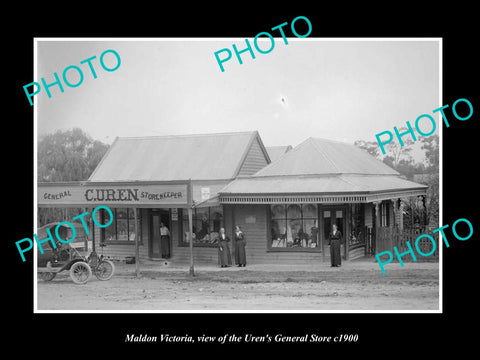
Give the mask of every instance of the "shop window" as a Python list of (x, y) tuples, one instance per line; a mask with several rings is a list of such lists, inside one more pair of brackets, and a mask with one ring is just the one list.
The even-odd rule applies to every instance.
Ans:
[(318, 225), (317, 204), (290, 204), (286, 205), (280, 204), (270, 205), (271, 229), (271, 248), (294, 248), (313, 249), (319, 247), (318, 238)]
[[(102, 240), (108, 242), (134, 243), (135, 239), (134, 209), (125, 208), (110, 209), (113, 212), (114, 218), (111, 225), (102, 229)], [(101, 211), (102, 224), (108, 221), (109, 216), (105, 214), (104, 210)], [(142, 229), (140, 216), (138, 219), (138, 223), (139, 239), (141, 239), (141, 233)]]
[(365, 236), (364, 213), (364, 204), (350, 204), (350, 211), (351, 217), (350, 221), (351, 227), (351, 231), (348, 238), (349, 242), (349, 247), (352, 248), (360, 246), (365, 244)]
[(390, 222), (389, 202), (383, 202), (382, 201), (380, 210), (381, 212), (381, 226), (384, 227), (388, 227)]
[[(216, 246), (219, 236), (219, 231), (223, 224), (223, 208), (220, 206), (216, 207), (210, 207), (193, 209), (193, 246)], [(184, 235), (182, 239), (182, 245), (189, 245), (189, 233), (188, 212), (183, 210), (182, 219), (183, 231)]]

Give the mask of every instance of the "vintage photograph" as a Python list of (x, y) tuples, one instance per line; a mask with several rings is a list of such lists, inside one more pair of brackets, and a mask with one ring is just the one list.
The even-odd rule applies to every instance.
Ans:
[[(35, 312), (441, 312), (441, 246), (432, 230), (439, 227), (441, 122), (440, 114), (432, 112), (441, 106), (441, 39), (433, 38), (288, 38), (288, 43), (275, 36), (274, 50), (266, 54), (244, 38), (164, 38), (154, 39), (36, 38), (35, 43), (35, 80), (27, 100), (35, 103), (36, 232), (42, 248), (34, 247), (35, 280), (34, 297)], [(409, 127), (422, 114), (430, 114), (437, 122), (437, 130), (428, 137)], [(400, 135), (380, 149), (375, 135), (396, 129)], [(227, 48), (233, 56), (220, 67), (214, 52)], [(381, 267), (375, 254), (392, 253), (392, 260)], [(257, 40), (263, 50), (271, 45), (268, 37)], [(436, 245), (424, 238), (415, 241), (421, 234), (432, 234)], [(427, 122), (421, 124), (424, 134), (433, 126)]]

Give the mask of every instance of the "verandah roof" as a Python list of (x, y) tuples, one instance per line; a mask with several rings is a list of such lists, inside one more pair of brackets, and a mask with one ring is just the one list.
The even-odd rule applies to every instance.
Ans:
[(222, 204), (269, 203), (290, 203), (294, 202), (313, 203), (364, 203), (409, 196), (416, 196), (425, 195), (427, 186), (411, 182), (396, 176), (350, 175), (340, 175), (338, 176), (299, 176), (244, 178), (236, 179), (219, 192), (219, 199)]
[(238, 178), (219, 191), (221, 203), (257, 203), (281, 201), (291, 201), (298, 198), (303, 201), (324, 202), (366, 202), (404, 196), (425, 195), (428, 187), (402, 178), (398, 172), (356, 146), (335, 141), (313, 138), (309, 138), (295, 148), (284, 154), (278, 159), (248, 178)]
[(372, 156), (365, 151), (353, 145), (331, 140), (316, 138), (308, 138), (303, 142), (284, 154), (279, 158), (253, 175), (254, 177), (267, 176), (302, 175), (343, 174), (397, 175), (401, 175), (398, 172)]
[(343, 175), (317, 176), (288, 176), (239, 178), (233, 181), (220, 191), (221, 195), (236, 194), (283, 194), (287, 193), (302, 194), (306, 194), (310, 193), (315, 194), (336, 194), (351, 193), (366, 194), (376, 192), (409, 191), (414, 190), (425, 190), (427, 186), (404, 179), (398, 176), (378, 175), (363, 175), (341, 174)]

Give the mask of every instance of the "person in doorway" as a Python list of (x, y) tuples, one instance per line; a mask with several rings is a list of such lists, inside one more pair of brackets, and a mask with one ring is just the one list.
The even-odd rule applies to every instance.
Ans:
[(218, 241), (219, 246), (218, 249), (218, 253), (219, 263), (222, 268), (225, 267), (231, 266), (232, 262), (229, 244), (230, 240), (231, 241), (229, 237), (225, 234), (225, 230), (224, 228), (220, 228), (219, 240)]
[(170, 252), (170, 233), (168, 228), (161, 221), (160, 226), (160, 243), (161, 257), (167, 259), (169, 259), (171, 255)]
[(330, 253), (331, 261), (331, 265), (332, 267), (336, 267), (341, 266), (341, 256), (340, 247), (341, 249), (342, 236), (341, 232), (337, 229), (337, 225), (333, 223), (332, 227), (332, 231), (329, 236)]
[(239, 225), (235, 226), (234, 238), (235, 242), (235, 263), (236, 263), (238, 267), (245, 267), (246, 265), (246, 254), (245, 249), (246, 243), (245, 236), (243, 232), (240, 227)]

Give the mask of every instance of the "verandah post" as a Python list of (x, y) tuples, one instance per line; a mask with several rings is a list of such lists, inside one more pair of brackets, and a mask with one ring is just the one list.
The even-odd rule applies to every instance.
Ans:
[(188, 185), (188, 192), (187, 190), (188, 198), (188, 210), (189, 232), (189, 239), (190, 261), (190, 267), (189, 272), (190, 276), (194, 276), (194, 269), (193, 248), (193, 197), (193, 193), (192, 182), (190, 178)]
[(135, 264), (136, 278), (140, 277), (140, 271), (139, 264), (140, 266), (139, 253), (139, 244), (138, 237), (137, 212), (137, 208), (135, 207), (133, 208), (134, 214), (134, 221), (135, 241)]

